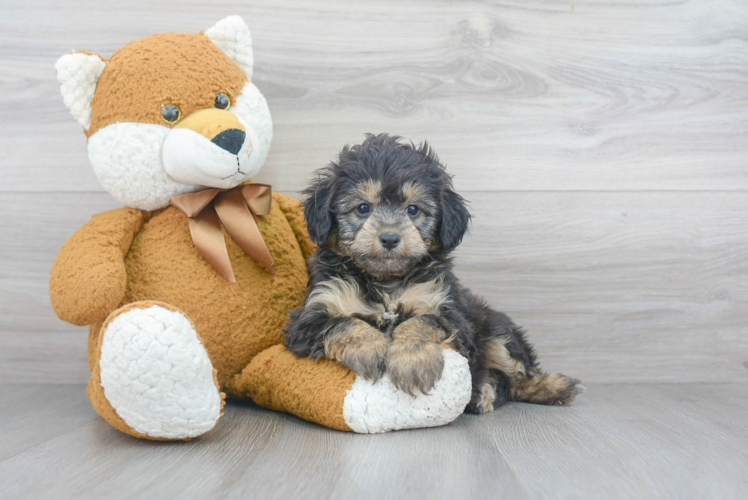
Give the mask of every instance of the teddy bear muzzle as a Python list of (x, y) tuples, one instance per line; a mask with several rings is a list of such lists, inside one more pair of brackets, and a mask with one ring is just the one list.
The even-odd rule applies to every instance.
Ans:
[(176, 181), (187, 184), (226, 189), (232, 188), (246, 180), (255, 173), (252, 159), (254, 132), (236, 114), (228, 110), (212, 108), (193, 112), (178, 123), (170, 130), (164, 141), (162, 151), (162, 161), (166, 173)]

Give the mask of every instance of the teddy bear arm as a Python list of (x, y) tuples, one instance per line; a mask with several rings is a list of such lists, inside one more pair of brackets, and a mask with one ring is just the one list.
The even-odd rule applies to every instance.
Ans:
[(462, 414), (472, 395), (471, 375), (467, 359), (451, 349), (443, 349), (444, 369), (442, 377), (429, 394), (419, 394), (413, 397), (397, 389), (387, 375), (376, 382), (372, 382), (325, 358), (317, 360), (297, 357), (280, 343), (267, 349), (255, 357), (245, 369), (234, 377), (230, 388), (235, 394), (249, 396), (260, 406), (291, 413), (306, 420), (336, 429), (361, 433), (378, 433), (400, 429), (445, 425)]
[(287, 219), (293, 231), (302, 251), (304, 258), (307, 259), (317, 248), (309, 238), (306, 221), (304, 215), (302, 202), (279, 193), (273, 193), (273, 198)]
[(79, 229), (64, 243), (53, 264), (50, 276), (50, 297), (53, 308), (60, 319), (79, 326), (89, 325), (104, 318), (119, 305), (124, 295), (127, 281), (124, 257), (128, 252), (133, 239), (143, 224), (143, 213), (137, 209), (123, 208), (96, 215)]

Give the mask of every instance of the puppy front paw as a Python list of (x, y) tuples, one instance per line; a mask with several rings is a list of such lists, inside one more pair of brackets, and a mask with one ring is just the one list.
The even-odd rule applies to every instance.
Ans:
[(412, 342), (393, 342), (387, 354), (386, 369), (388, 375), (395, 386), (414, 397), (418, 391), (427, 395), (441, 378), (444, 366), (444, 360), (441, 345), (433, 342), (418, 343)]
[(382, 338), (358, 342), (344, 346), (337, 360), (340, 364), (348, 368), (357, 374), (362, 376), (368, 380), (375, 381), (379, 380), (384, 373), (386, 360), (388, 349), (388, 343), (386, 339)]
[(362, 320), (355, 318), (351, 318), (340, 325), (324, 342), (325, 355), (330, 359), (371, 381), (376, 381), (382, 377), (385, 369), (385, 362), (390, 340), (378, 330)]

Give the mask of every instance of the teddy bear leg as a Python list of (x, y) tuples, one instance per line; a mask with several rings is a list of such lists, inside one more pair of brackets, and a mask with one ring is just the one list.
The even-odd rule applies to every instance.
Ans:
[(233, 390), (238, 394), (246, 394), (261, 406), (291, 413), (306, 420), (341, 430), (362, 433), (378, 433), (402, 429), (441, 426), (451, 422), (462, 414), (471, 396), (471, 376), (466, 358), (450, 349), (444, 349), (445, 364), (442, 377), (430, 394), (413, 397), (397, 389), (387, 376), (373, 383), (326, 359), (316, 360), (297, 357), (280, 344), (261, 352), (233, 381)]
[(111, 313), (101, 328), (93, 354), (92, 373), (86, 392), (97, 413), (120, 431), (141, 438), (156, 440), (188, 440), (206, 433), (216, 425), (221, 415), (224, 396), (219, 390), (214, 369), (196, 331), (187, 317), (169, 304), (148, 301), (129, 304)]

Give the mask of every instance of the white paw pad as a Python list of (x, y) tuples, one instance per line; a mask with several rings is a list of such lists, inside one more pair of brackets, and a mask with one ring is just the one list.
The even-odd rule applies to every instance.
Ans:
[(425, 427), (433, 427), (448, 424), (462, 414), (471, 397), (471, 377), (467, 359), (451, 349), (444, 349), (443, 353), (445, 361), (443, 375), (430, 394), (413, 397), (397, 389), (387, 376), (374, 383), (358, 376), (345, 397), (343, 412), (345, 422), (355, 433), (379, 433), (395, 430)]
[(103, 338), (100, 362), (101, 382), (107, 400), (121, 418), (135, 431), (153, 437), (172, 439), (181, 439), (199, 436), (212, 429), (220, 417), (221, 398), (213, 378), (213, 367), (206, 352), (189, 320), (182, 314), (157, 306), (130, 310), (119, 315), (108, 325)]

